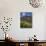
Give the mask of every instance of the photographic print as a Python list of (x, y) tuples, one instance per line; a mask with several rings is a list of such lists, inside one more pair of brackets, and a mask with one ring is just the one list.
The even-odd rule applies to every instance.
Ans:
[(32, 12), (20, 12), (20, 28), (32, 28)]

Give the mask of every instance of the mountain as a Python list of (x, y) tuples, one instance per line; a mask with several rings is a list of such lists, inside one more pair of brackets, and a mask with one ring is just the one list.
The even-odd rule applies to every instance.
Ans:
[(24, 16), (20, 18), (21, 21), (25, 21), (32, 22), (32, 16)]

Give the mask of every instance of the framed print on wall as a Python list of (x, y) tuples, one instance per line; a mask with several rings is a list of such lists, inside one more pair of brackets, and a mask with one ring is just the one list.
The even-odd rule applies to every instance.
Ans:
[(20, 28), (32, 28), (32, 12), (20, 12)]

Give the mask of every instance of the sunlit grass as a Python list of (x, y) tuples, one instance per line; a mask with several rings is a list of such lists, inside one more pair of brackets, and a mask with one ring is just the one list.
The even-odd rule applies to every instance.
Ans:
[(21, 21), (20, 23), (20, 27), (23, 28), (32, 28), (32, 22), (25, 21)]

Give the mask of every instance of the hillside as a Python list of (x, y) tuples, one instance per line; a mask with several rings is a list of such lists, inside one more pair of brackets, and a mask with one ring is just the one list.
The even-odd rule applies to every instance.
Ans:
[(32, 16), (24, 16), (20, 18), (20, 22), (21, 20), (20, 24), (21, 28), (32, 28)]

